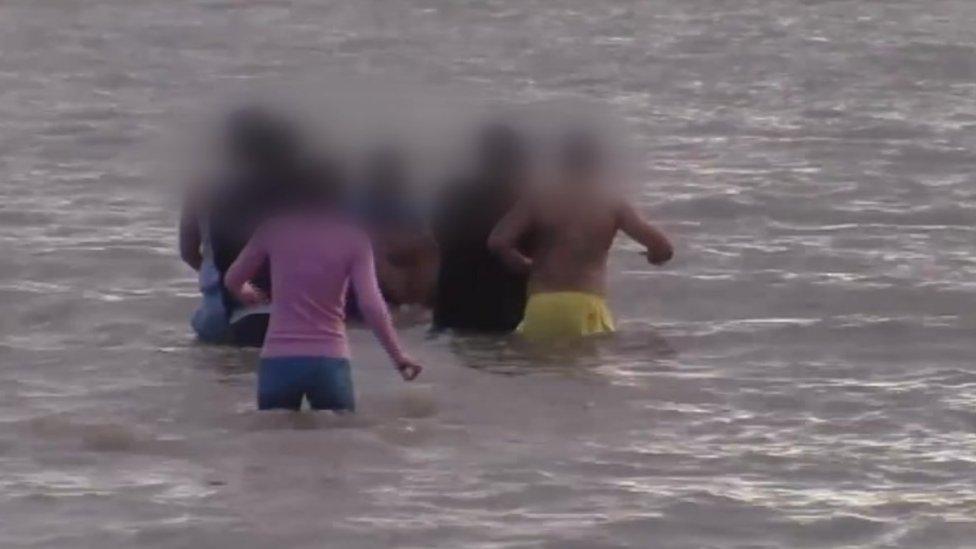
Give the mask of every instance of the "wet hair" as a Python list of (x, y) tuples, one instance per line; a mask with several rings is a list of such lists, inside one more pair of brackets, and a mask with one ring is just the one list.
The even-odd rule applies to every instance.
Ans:
[(591, 131), (579, 128), (575, 128), (564, 134), (559, 144), (557, 155), (557, 160), (562, 170), (577, 175), (589, 175), (599, 170), (604, 162), (604, 153), (599, 138)]
[(525, 143), (522, 137), (512, 126), (499, 122), (491, 122), (482, 127), (478, 136), (478, 145), (481, 168), (488, 177), (505, 178), (511, 178), (519, 173), (524, 169), (526, 161)]
[(227, 151), (234, 161), (243, 163), (252, 168), (279, 168), (292, 162), (298, 157), (298, 148), (299, 142), (297, 130), (283, 117), (259, 106), (248, 106), (233, 111), (226, 119), (226, 145)]

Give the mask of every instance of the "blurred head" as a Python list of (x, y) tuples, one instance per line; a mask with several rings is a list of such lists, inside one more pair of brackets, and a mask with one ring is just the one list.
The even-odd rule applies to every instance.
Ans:
[(259, 107), (251, 106), (232, 112), (228, 117), (226, 124), (226, 148), (231, 160), (251, 169), (275, 169), (290, 165), (297, 159), (299, 142), (296, 129), (283, 118)]
[(572, 180), (588, 180), (595, 176), (602, 170), (604, 163), (604, 154), (599, 138), (592, 132), (581, 128), (577, 128), (565, 133), (558, 146), (557, 155), (558, 168), (564, 175)]
[(405, 192), (407, 167), (405, 158), (401, 151), (390, 145), (377, 148), (368, 155), (366, 169), (366, 178), (367, 192), (374, 195), (390, 195)]
[(294, 178), (279, 188), (283, 195), (285, 208), (294, 211), (327, 211), (338, 207), (343, 203), (345, 196), (345, 190), (342, 175), (336, 164), (326, 159), (322, 159), (309, 163), (296, 172)]
[(514, 128), (502, 123), (495, 122), (486, 125), (482, 128), (478, 137), (479, 159), (481, 172), (490, 179), (507, 183), (511, 183), (522, 174), (526, 163), (525, 145), (522, 138)]

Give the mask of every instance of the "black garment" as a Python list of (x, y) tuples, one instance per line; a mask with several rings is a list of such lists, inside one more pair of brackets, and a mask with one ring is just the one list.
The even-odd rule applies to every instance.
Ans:
[(229, 341), (232, 345), (240, 347), (261, 348), (263, 344), (270, 320), (270, 313), (252, 313), (230, 324), (229, 337)]
[[(209, 209), (207, 219), (211, 247), (215, 266), (220, 274), (222, 297), (229, 316), (242, 306), (223, 284), (223, 277), (261, 224), (273, 215), (282, 203), (282, 193), (272, 180), (255, 176), (230, 178), (222, 185), (218, 186), (211, 195), (207, 205)], [(258, 347), (262, 345), (268, 322), (268, 314), (258, 313), (243, 318), (231, 325), (230, 342), (237, 346)], [(266, 262), (251, 281), (269, 296), (271, 295), (271, 280), (270, 265)]]
[(512, 196), (502, 187), (479, 180), (464, 184), (448, 186), (436, 205), (434, 223), (434, 235), (440, 249), (440, 260), (433, 316), (434, 329), (503, 333), (513, 331), (522, 320), (527, 297), (527, 275), (513, 272), (486, 246), (490, 233), (513, 204)]
[[(209, 200), (209, 232), (215, 265), (222, 278), (261, 224), (273, 214), (279, 201), (278, 194), (270, 183), (247, 181), (232, 181), (227, 184), (217, 188)], [(270, 291), (270, 275), (269, 266), (265, 264), (253, 281), (261, 289), (266, 292)]]

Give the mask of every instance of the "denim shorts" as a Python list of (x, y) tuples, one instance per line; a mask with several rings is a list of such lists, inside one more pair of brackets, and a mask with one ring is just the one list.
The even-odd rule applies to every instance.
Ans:
[(355, 401), (349, 360), (342, 358), (315, 356), (264, 357), (260, 363), (257, 394), (258, 408), (262, 410), (275, 409), (300, 410), (303, 397), (307, 398), (311, 408), (316, 410), (355, 411)]

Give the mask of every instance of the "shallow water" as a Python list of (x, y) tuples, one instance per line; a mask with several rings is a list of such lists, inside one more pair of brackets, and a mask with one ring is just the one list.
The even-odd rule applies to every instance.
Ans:
[[(0, 301), (0, 547), (541, 547), (766, 548), (770, 547), (957, 548), (976, 546), (976, 367), (973, 360), (976, 192), (976, 4), (967, 0), (888, 1), (710, 0), (547, 3), (542, 1), (416, 2), (7, 0), (0, 2), (0, 242)], [(185, 325), (195, 300), (194, 280), (175, 258), (174, 211), (158, 189), (145, 151), (170, 119), (210, 92), (256, 77), (285, 77), (336, 68), (358, 72), (403, 74), (435, 83), (466, 83), (499, 100), (525, 102), (569, 94), (609, 103), (634, 134), (641, 154), (640, 201), (675, 238), (679, 257), (666, 269), (649, 268), (622, 239), (613, 257), (613, 304), (623, 330), (615, 339), (546, 359), (529, 357), (505, 341), (427, 337), (419, 326), (406, 332), (410, 347), (431, 366), (419, 386), (399, 384), (364, 332), (354, 334), (361, 413), (352, 419), (253, 413), (254, 354), (197, 346)]]

